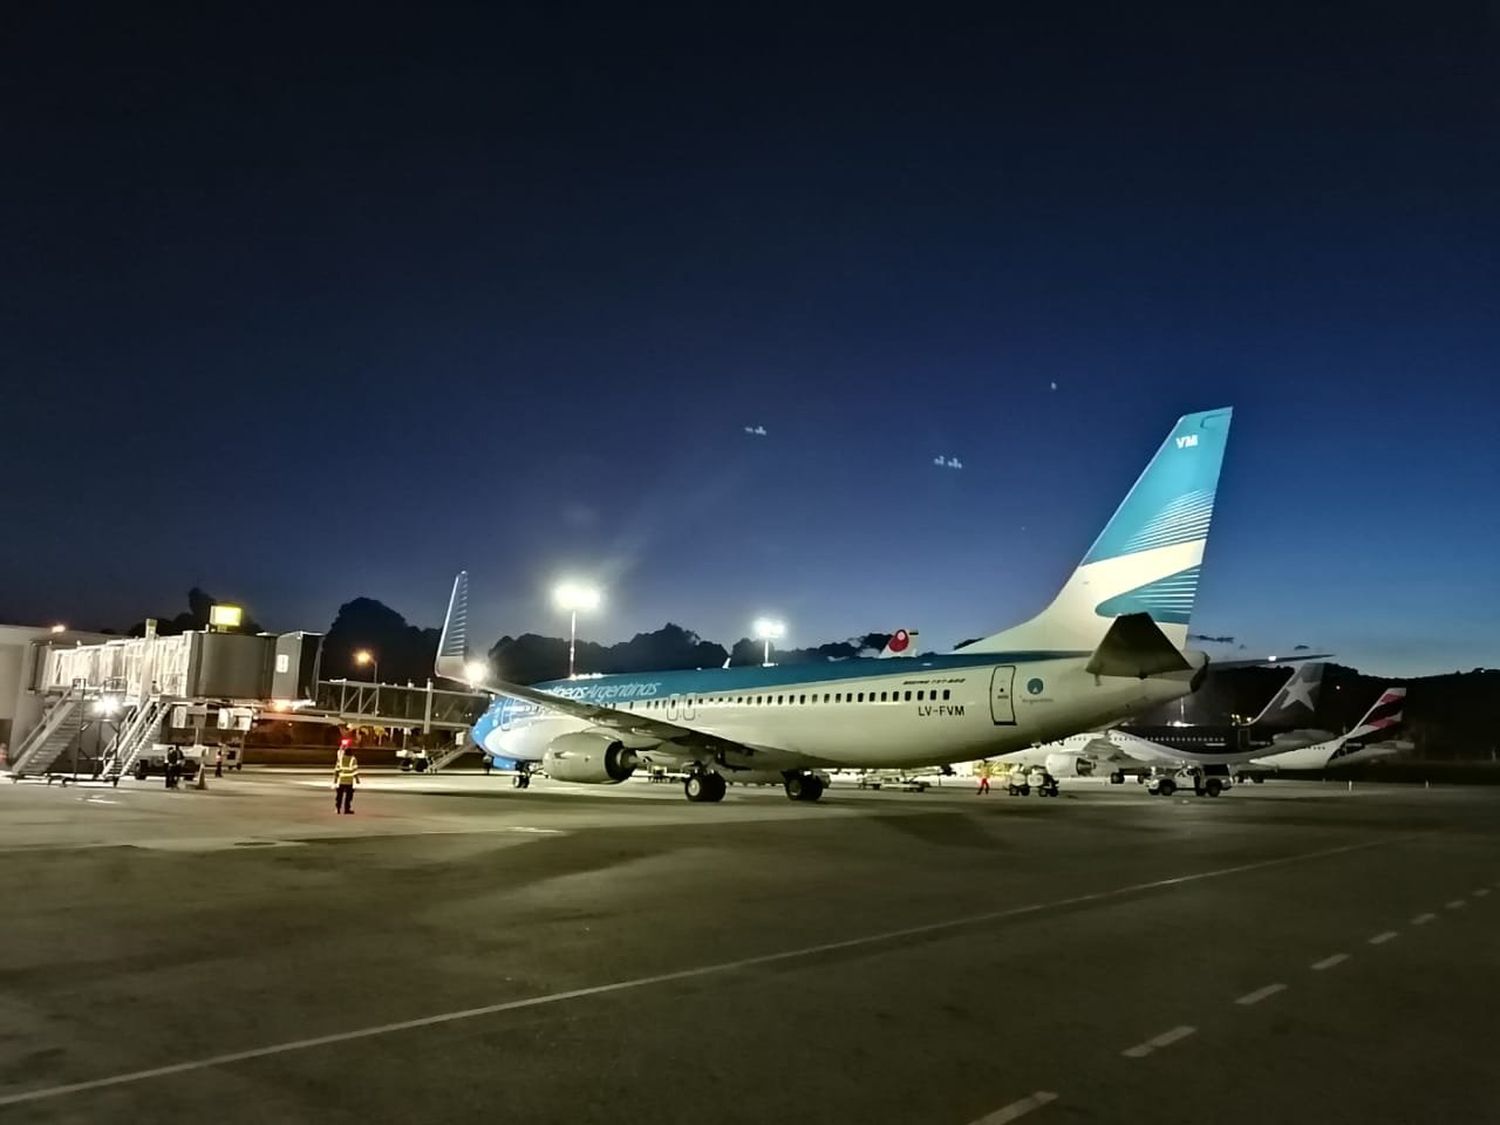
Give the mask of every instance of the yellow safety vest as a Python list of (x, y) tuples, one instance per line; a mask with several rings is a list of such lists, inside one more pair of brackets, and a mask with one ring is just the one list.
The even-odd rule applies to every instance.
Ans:
[(335, 780), (337, 785), (352, 785), (358, 782), (359, 778), (358, 762), (351, 754), (340, 759), (335, 772)]

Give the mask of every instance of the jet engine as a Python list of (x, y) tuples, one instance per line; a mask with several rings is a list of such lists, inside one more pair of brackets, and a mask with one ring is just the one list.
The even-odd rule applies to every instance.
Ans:
[(1045, 763), (1045, 769), (1054, 777), (1088, 777), (1093, 775), (1097, 764), (1095, 759), (1077, 754), (1048, 754)]
[(635, 752), (624, 747), (620, 740), (607, 733), (585, 731), (562, 735), (552, 740), (543, 756), (542, 767), (547, 776), (555, 780), (570, 782), (604, 784), (620, 783), (630, 778), (639, 763)]

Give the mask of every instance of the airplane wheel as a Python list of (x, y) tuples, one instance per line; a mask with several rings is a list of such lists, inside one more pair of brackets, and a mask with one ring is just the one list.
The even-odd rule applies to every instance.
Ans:
[(1264, 784), (1265, 778), (1263, 775), (1257, 774), (1252, 776), (1252, 781), (1256, 784)]
[(817, 801), (821, 796), (824, 788), (820, 779), (813, 775), (802, 773), (792, 773), (787, 776), (784, 783), (784, 787), (787, 797), (796, 801)]
[(713, 799), (708, 795), (712, 790), (711, 782), (707, 779), (709, 775), (700, 773), (690, 773), (684, 781), (684, 792), (687, 799), (695, 803), (707, 801)]
[(717, 802), (723, 799), (727, 790), (727, 783), (721, 774), (715, 773), (709, 773), (705, 779), (708, 787), (704, 800), (710, 802)]
[(1019, 787), (1019, 794), (1023, 797), (1030, 796), (1030, 788), (1029, 784), (1024, 784)]
[(1217, 797), (1221, 795), (1223, 788), (1220, 779), (1215, 777), (1207, 780), (1205, 787), (1206, 794), (1210, 797)]
[(1116, 771), (1111, 774), (1109, 779), (1111, 784), (1120, 785), (1125, 783), (1125, 777), (1123, 771)]

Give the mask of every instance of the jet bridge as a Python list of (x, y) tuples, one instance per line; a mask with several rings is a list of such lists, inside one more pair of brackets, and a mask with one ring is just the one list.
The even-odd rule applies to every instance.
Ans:
[[(29, 691), (47, 699), (41, 719), (15, 746), (11, 768), (14, 778), (83, 772), (114, 782), (159, 741), (198, 741), (206, 728), (243, 729), (243, 717), (412, 730), (466, 732), (489, 703), (486, 694), (435, 688), (431, 680), (420, 686), (318, 678), (322, 636), (306, 633), (252, 635), (195, 631), (164, 638), (149, 629), (146, 636), (88, 644), (40, 641)], [(468, 750), (467, 740), (460, 735), (451, 749), (433, 758), (428, 769), (439, 769)]]

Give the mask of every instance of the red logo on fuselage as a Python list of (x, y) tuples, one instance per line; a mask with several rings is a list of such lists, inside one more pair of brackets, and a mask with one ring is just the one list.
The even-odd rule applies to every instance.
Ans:
[(910, 642), (909, 634), (903, 629), (899, 629), (891, 638), (888, 645), (890, 651), (898, 653), (903, 651), (909, 646)]

